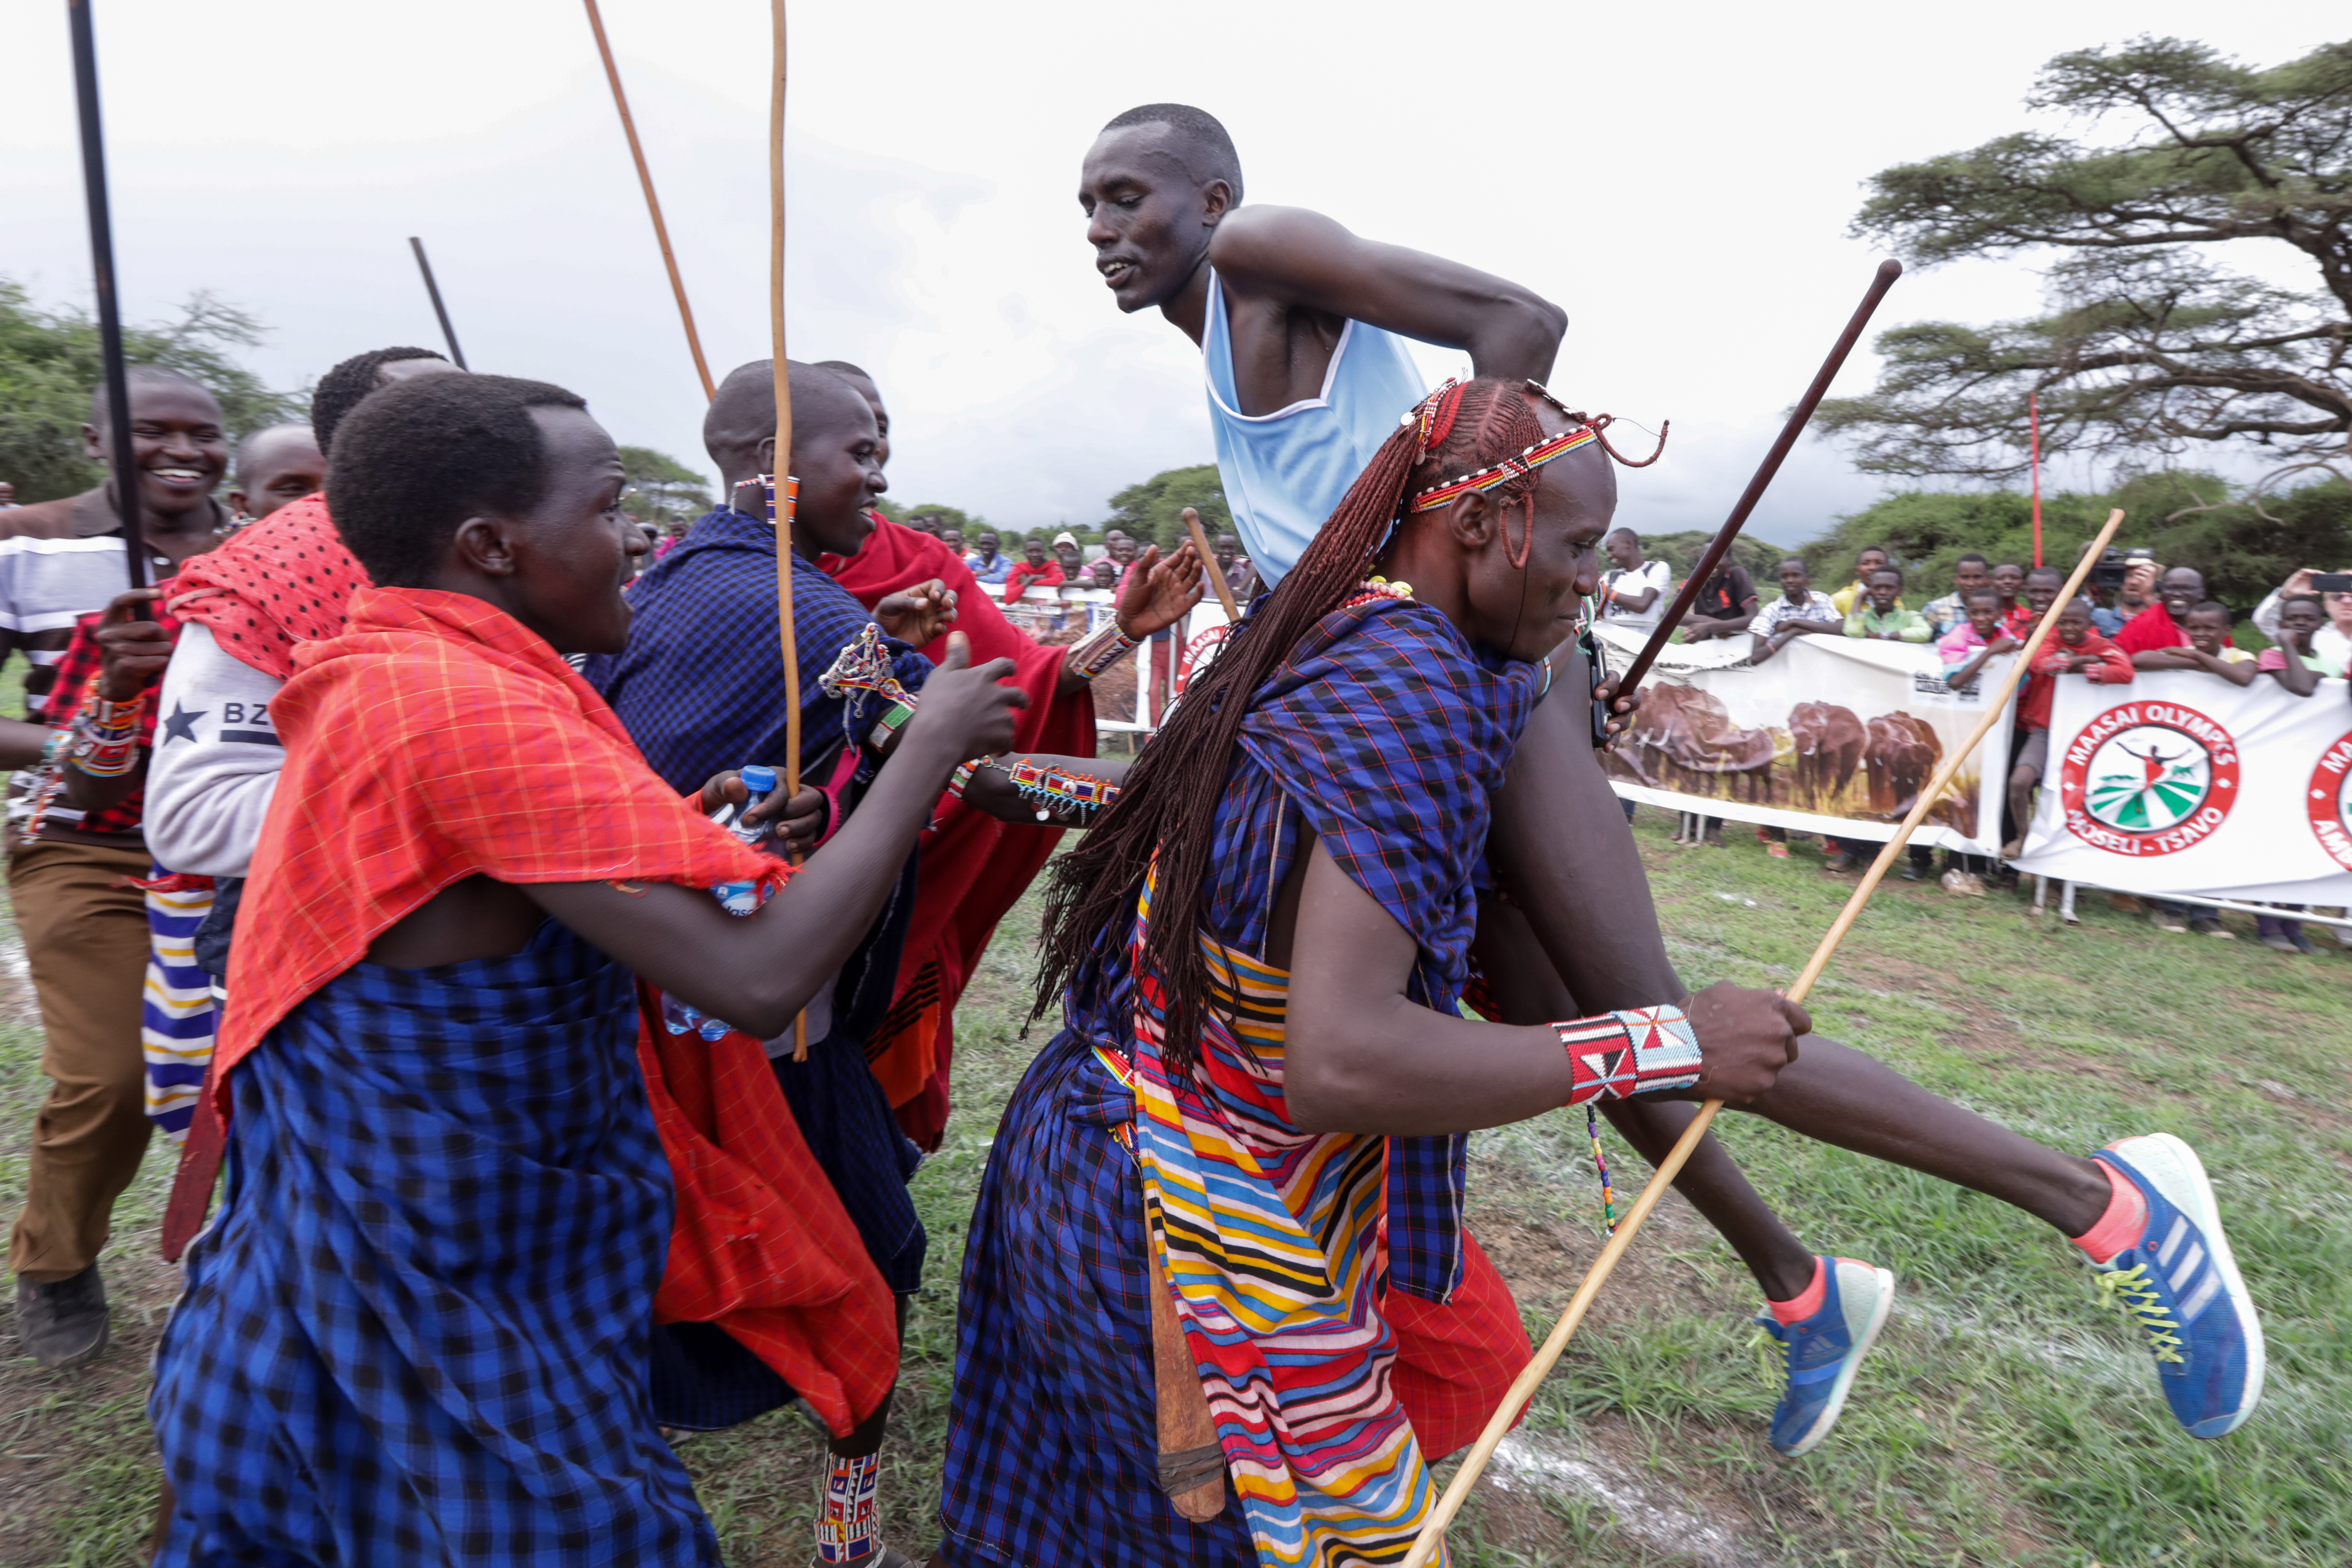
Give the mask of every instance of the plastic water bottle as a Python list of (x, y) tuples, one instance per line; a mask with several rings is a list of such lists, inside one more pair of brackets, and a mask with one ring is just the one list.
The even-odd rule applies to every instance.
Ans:
[[(730, 804), (712, 814), (712, 819), (747, 844), (756, 844), (772, 835), (772, 824), (747, 825), (741, 818), (780, 787), (774, 769), (755, 763), (741, 767), (740, 775), (751, 795), (741, 808)], [(714, 1043), (727, 1033), (730, 1026), (723, 1021), (705, 1014), (666, 992), (663, 998), (663, 1018), (666, 1030), (675, 1036), (692, 1032)], [(714, 885), (710, 890), (729, 913), (739, 916), (750, 915), (760, 907), (760, 884), (754, 880), (732, 880)]]

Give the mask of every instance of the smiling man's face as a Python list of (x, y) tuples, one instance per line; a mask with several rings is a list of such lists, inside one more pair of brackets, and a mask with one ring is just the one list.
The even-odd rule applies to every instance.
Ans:
[[(142, 511), (161, 521), (208, 511), (211, 494), (228, 468), (230, 452), (219, 406), (208, 392), (183, 382), (132, 380), (130, 390), (132, 461), (139, 473), (138, 502)], [(103, 426), (85, 424), (82, 429), (87, 456), (111, 464), (111, 440)]]

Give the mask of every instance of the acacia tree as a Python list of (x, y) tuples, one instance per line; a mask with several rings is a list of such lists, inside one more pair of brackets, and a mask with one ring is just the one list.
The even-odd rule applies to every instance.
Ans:
[[(2043, 451), (2172, 456), (2207, 444), (2254, 445), (2276, 458), (2256, 492), (2315, 468), (2352, 477), (2352, 42), (2331, 44), (2271, 70), (2251, 70), (2197, 43), (2145, 37), (2121, 47), (2063, 54), (2044, 68), (2029, 108), (2070, 113), (2105, 139), (2083, 142), (2030, 131), (1876, 175), (1853, 229), (1925, 264), (2053, 249), (2046, 315), (1982, 327), (1933, 321), (1893, 329), (1877, 340), (1886, 367), (1873, 395), (1822, 405), (1823, 426), (1852, 439), (1866, 472), (2012, 479), (2027, 467), (2027, 394), (2039, 394)], [(2289, 246), (2317, 273), (2315, 289), (2281, 289), (2220, 265), (2211, 247), (2242, 241)]]

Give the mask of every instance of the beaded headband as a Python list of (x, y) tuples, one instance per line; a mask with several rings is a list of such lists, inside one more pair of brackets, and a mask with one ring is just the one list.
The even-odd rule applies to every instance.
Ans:
[(1420, 512), (1445, 505), (1465, 494), (1495, 489), (1559, 457), (1601, 439), (1600, 428), (1586, 424), (1539, 441), (1488, 468), (1421, 491), (1414, 497), (1411, 510)]
[[(1525, 382), (1523, 392), (1548, 404), (1574, 424), (1571, 428), (1532, 445), (1490, 467), (1423, 489), (1414, 496), (1410, 509), (1417, 512), (1444, 506), (1465, 494), (1495, 489), (1575, 449), (1597, 441), (1612, 458), (1627, 467), (1643, 468), (1655, 462), (1663, 451), (1670, 421), (1661, 426), (1657, 447), (1649, 458), (1636, 462), (1615, 450), (1603, 433), (1615, 418), (1607, 413), (1592, 416), (1569, 407), (1539, 383), (1530, 379)], [(1443, 442), (1451, 428), (1463, 387), (1451, 379), (1400, 421), (1405, 426), (1420, 425), (1420, 447), (1424, 454)]]

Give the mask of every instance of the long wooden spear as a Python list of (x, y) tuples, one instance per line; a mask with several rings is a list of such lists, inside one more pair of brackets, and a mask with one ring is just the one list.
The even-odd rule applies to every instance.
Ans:
[[(784, 786), (788, 799), (798, 793), (801, 779), (802, 704), (794, 626), (792, 534), (797, 484), (791, 477), (792, 422), (784, 307), (786, 217), (784, 177), (787, 52), (786, 0), (770, 0), (773, 37), (770, 163), (772, 209), (771, 310), (773, 387), (777, 422), (768, 504), (775, 536), (780, 639), (788, 710)], [(794, 1061), (805, 1062), (809, 1049), (805, 1012), (794, 1020)]]
[[(627, 141), (694, 363), (708, 400), (715, 396), (715, 384), (707, 363), (656, 191), (602, 20), (597, 0), (583, 0), (618, 114)], [(779, 56), (781, 63), (781, 20), (778, 16)]]
[(1730, 513), (1690, 574), (1668, 611), (1619, 682), (1621, 692), (1631, 693), (1636, 687), (1709, 579), (1804, 429), (1884, 297), (1903, 272), (1902, 263), (1891, 258), (1880, 263), (1869, 289)]
[[(1690, 1156), (1725, 1101), (1709, 1099), (1701, 1107), (1599, 1255), (1551, 1333), (1516, 1380), (1421, 1531), (1402, 1568), (1423, 1568), (1439, 1546), (1444, 1531), (1517, 1415), (1560, 1357), (1584, 1315), (1638, 1230)], [(2003, 714), (2008, 701), (2063, 611), (2079, 592), (2083, 580), (2124, 521), (2124, 510), (2115, 510), (1993, 691), (1976, 727), (1921, 791), (1894, 837), (1887, 841), (1786, 995), (1801, 1003), (1812, 987), (1890, 866), (1961, 767)]]

